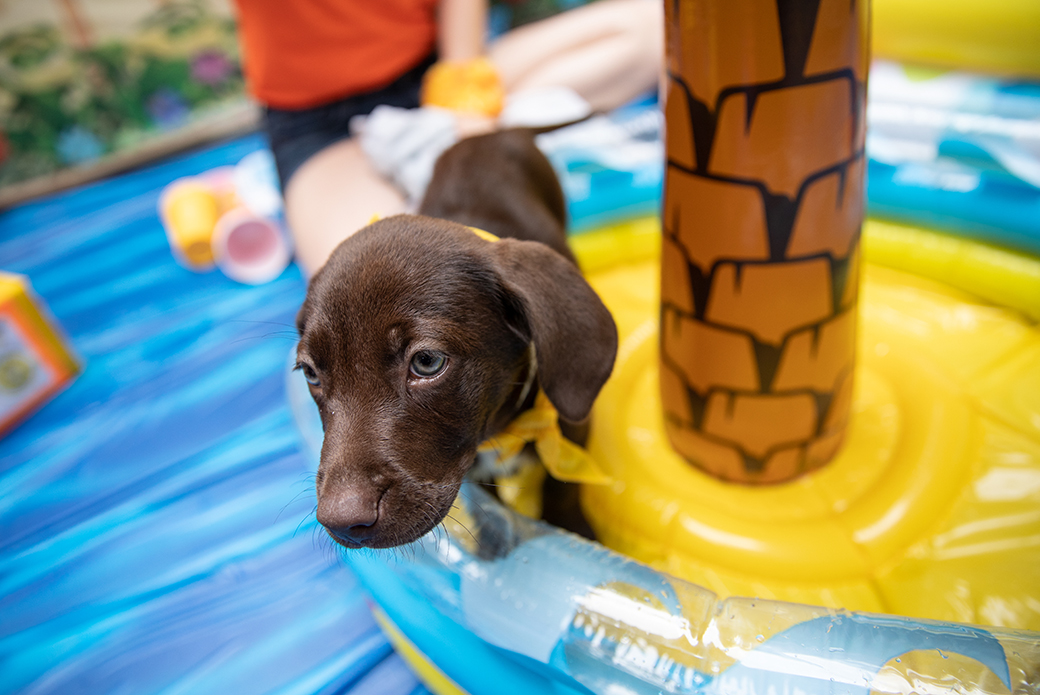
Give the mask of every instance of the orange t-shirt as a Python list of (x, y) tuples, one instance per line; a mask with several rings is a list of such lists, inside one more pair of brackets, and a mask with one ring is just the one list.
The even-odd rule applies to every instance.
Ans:
[(265, 105), (285, 109), (302, 109), (385, 86), (418, 63), (433, 51), (436, 38), (436, 11), (438, 0), (236, 0), (245, 74), (250, 92)]

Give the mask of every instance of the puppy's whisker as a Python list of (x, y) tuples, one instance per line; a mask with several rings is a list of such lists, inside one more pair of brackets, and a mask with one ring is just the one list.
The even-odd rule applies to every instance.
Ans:
[(257, 340), (275, 338), (295, 341), (298, 339), (296, 335), (292, 335), (275, 333), (269, 333), (269, 334), (250, 336), (243, 336), (228, 343), (233, 345), (252, 340)]
[(467, 526), (458, 520), (453, 517), (449, 514), (446, 518), (447, 518), (454, 522), (469, 534), (472, 539), (478, 548), (482, 550), (482, 546), (479, 540)]
[(285, 323), (276, 321), (262, 320), (238, 319), (227, 319), (222, 323), (246, 323), (256, 325), (272, 325), (290, 329), (295, 331), (296, 327), (292, 324)]
[[(311, 511), (301, 519), (294, 531), (292, 536), (294, 539), (296, 535), (305, 522), (308, 522), (313, 516), (316, 522), (316, 515), (317, 505), (315, 505)], [(317, 523), (314, 530), (321, 526), (321, 525)]]
[(464, 488), (460, 488), (460, 493), (470, 502), (470, 506), (480, 511), (483, 516), (484, 516), (485, 520), (490, 521), (491, 517), (481, 505), (475, 501), (466, 492)]
[(322, 554), (323, 559), (329, 562), (328, 554), (331, 549), (329, 546), (331, 540), (325, 531), (324, 527), (317, 523), (312, 529), (312, 546)]
[(299, 492), (282, 507), (276, 516), (275, 522), (277, 522), (280, 517), (285, 510), (303, 496), (307, 495), (310, 490), (304, 489)]
[(269, 331), (262, 334), (259, 333), (251, 334), (256, 337), (271, 336), (277, 335), (280, 336), (294, 336), (298, 337), (297, 331), (287, 330), (281, 330), (279, 331)]
[(302, 473), (298, 476), (298, 480), (293, 485), (307, 484), (312, 485), (315, 483), (317, 476), (316, 472), (312, 473)]

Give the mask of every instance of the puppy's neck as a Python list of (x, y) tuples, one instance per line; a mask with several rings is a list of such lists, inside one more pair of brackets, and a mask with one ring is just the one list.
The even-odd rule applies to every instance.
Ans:
[(537, 357), (535, 343), (530, 342), (526, 351), (527, 362), (526, 369), (526, 375), (519, 393), (514, 401), (516, 414), (530, 407), (535, 395), (535, 391), (534, 387), (537, 376)]
[(522, 412), (532, 407), (538, 390), (537, 379), (537, 356), (533, 342), (528, 344), (517, 370), (513, 388), (504, 400), (503, 404), (490, 420), (490, 427), (486, 435), (490, 436), (501, 430)]

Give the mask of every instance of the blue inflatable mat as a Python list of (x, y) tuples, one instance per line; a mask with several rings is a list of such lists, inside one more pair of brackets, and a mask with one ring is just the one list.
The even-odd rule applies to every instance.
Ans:
[(427, 692), (393, 652), (373, 620), (357, 582), (315, 523), (312, 481), (284, 395), (284, 366), (294, 337), (293, 320), (306, 286), (295, 266), (267, 285), (247, 288), (216, 272), (197, 276), (174, 263), (156, 213), (159, 190), (175, 178), (234, 162), (265, 144), (255, 135), (0, 214), (0, 269), (25, 274), (66, 331), (86, 368), (70, 388), (0, 441), (0, 683), (1, 693), (280, 694), (344, 693), (390, 695)]

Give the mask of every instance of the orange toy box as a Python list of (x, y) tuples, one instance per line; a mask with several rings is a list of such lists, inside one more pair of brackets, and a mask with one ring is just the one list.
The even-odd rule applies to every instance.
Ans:
[(0, 437), (4, 436), (16, 425), (70, 383), (80, 370), (80, 365), (57, 326), (38, 297), (34, 294), (27, 277), (0, 271)]

